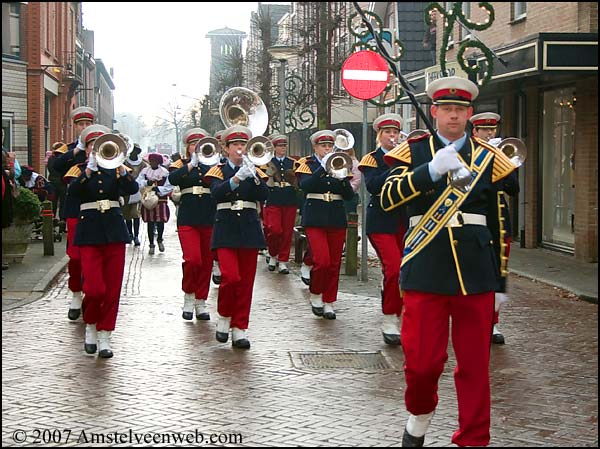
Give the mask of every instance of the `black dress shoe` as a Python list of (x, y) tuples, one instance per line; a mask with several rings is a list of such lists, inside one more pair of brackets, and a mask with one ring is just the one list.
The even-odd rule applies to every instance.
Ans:
[(221, 276), (218, 276), (213, 274), (212, 277), (212, 279), (213, 283), (217, 284), (217, 285), (221, 283)]
[(266, 263), (268, 264), (270, 260), (270, 255), (266, 255), (265, 258)]
[(268, 265), (268, 270), (272, 272), (275, 271), (276, 266), (272, 265)]
[(224, 343), (228, 341), (229, 333), (221, 332), (217, 331), (216, 334), (216, 340), (222, 343)]
[(402, 447), (422, 447), (424, 443), (424, 436), (420, 437), (415, 437), (410, 434), (409, 433), (405, 428), (402, 441)]
[(250, 343), (248, 339), (241, 339), (233, 341), (232, 342), (232, 347), (238, 348), (241, 349), (250, 349)]
[(84, 343), (84, 349), (87, 354), (92, 354), (96, 353), (97, 349), (97, 345), (95, 344), (90, 344)]
[(136, 236), (134, 236), (133, 241), (134, 241), (134, 245), (136, 246), (140, 246), (140, 242), (138, 237)]
[(323, 318), (330, 320), (334, 320), (336, 319), (336, 315), (335, 312), (327, 312), (323, 313)]
[(389, 345), (393, 345), (397, 346), (401, 345), (401, 340), (400, 335), (394, 334), (390, 334), (382, 333), (383, 337), (385, 343)]
[(280, 269), (279, 272), (281, 274), (287, 274), (285, 275), (289, 274), (289, 269), (287, 268), (283, 268), (285, 269)]
[(309, 286), (310, 286), (310, 280), (309, 278), (301, 277), (302, 282), (306, 285)]
[(100, 351), (98, 355), (101, 358), (112, 358), (113, 356), (113, 352), (109, 349), (104, 349)]
[(505, 344), (505, 340), (503, 334), (499, 333), (492, 335), (492, 343), (495, 344)]
[(193, 312), (182, 312), (182, 318), (186, 320), (192, 320), (193, 318)]
[(2, 270), (7, 270), (9, 268), (9, 264), (7, 263), (2, 263)]
[(68, 309), (68, 316), (69, 320), (76, 320), (80, 317), (81, 311), (81, 309)]
[(320, 317), (323, 316), (323, 307), (319, 307), (311, 306), (312, 312), (315, 315)]
[(208, 321), (210, 320), (210, 316), (208, 312), (203, 312), (205, 313), (196, 314), (196, 319), (202, 321)]

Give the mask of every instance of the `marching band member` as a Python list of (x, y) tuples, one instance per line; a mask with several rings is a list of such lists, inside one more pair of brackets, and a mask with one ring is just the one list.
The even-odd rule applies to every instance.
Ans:
[[(68, 285), (72, 295), (68, 313), (68, 319), (73, 320), (79, 319), (83, 299), (82, 290), (82, 276), (80, 255), (78, 249), (74, 247), (73, 242), (79, 215), (79, 204), (74, 199), (69, 197), (68, 191), (65, 196), (64, 207), (64, 215), (60, 216), (66, 220), (67, 230), (67, 243), (66, 252), (69, 257), (68, 269), (69, 275)], [(95, 109), (83, 106), (73, 110), (70, 115), (74, 125), (74, 130), (77, 137), (75, 141), (67, 145), (66, 152), (62, 146), (56, 149), (64, 153), (54, 161), (54, 169), (66, 180), (65, 176), (71, 168), (86, 161), (87, 157), (85, 146), (80, 143), (80, 136), (85, 129), (93, 124), (96, 117)]]
[[(487, 446), (490, 438), (490, 396), (489, 365), (495, 290), (499, 290), (502, 274), (499, 269), (499, 224), (497, 195), (494, 184), (514, 170), (514, 166), (502, 152), (482, 141), (470, 138), (465, 131), (473, 110), (471, 104), (478, 94), (478, 87), (466, 78), (448, 77), (436, 80), (428, 85), (427, 94), (433, 101), (430, 112), (437, 122), (437, 135), (445, 147), (436, 149), (434, 137), (428, 134), (400, 145), (383, 158), (399, 165), (391, 171), (381, 191), (381, 207), (388, 212), (406, 204), (409, 222), (401, 268), (401, 281), (404, 304), (401, 335), (404, 354), (406, 383), (405, 402), (409, 414), (402, 445), (406, 447), (422, 446), (426, 432), (438, 402), (438, 381), (447, 359), (447, 347), (451, 321), (452, 341), (457, 363), (454, 375), (458, 404), (458, 430), (452, 435), (452, 442), (460, 446)], [(449, 184), (448, 179), (466, 165), (472, 171), (467, 192)]]
[(300, 187), (306, 194), (302, 216), (302, 221), (311, 249), (314, 264), (311, 271), (310, 280), (311, 306), (314, 314), (329, 319), (336, 319), (336, 314), (333, 305), (337, 298), (340, 265), (346, 233), (347, 220), (343, 200), (350, 200), (354, 194), (349, 179), (352, 175), (348, 168), (342, 168), (333, 176), (325, 171), (327, 160), (334, 155), (333, 148), (335, 136), (331, 130), (322, 130), (311, 135), (310, 139), (315, 153), (307, 158), (296, 170)]
[(384, 156), (398, 144), (402, 125), (402, 118), (397, 114), (383, 114), (374, 121), (373, 128), (377, 134), (377, 150), (369, 153), (362, 158), (359, 167), (363, 173), (367, 190), (371, 195), (366, 214), (366, 233), (380, 260), (383, 274), (382, 307), (383, 316), (382, 329), (383, 339), (386, 344), (393, 345), (401, 345), (399, 321), (402, 311), (402, 300), (399, 283), (400, 275), (400, 267), (404, 245), (404, 236), (407, 226), (407, 220), (404, 206), (389, 212), (383, 212), (380, 203), (380, 197), (381, 189), (391, 170), (384, 160)]
[[(139, 191), (132, 195), (124, 196), (124, 204), (122, 208), (123, 215), (131, 238), (129, 242), (133, 241), (135, 246), (140, 246), (139, 236), (140, 220), (141, 194)], [(135, 180), (144, 168), (149, 166), (140, 156), (142, 149), (138, 144), (134, 144), (133, 148), (124, 162), (125, 166), (131, 169), (130, 174)]]
[(200, 163), (196, 147), (197, 142), (206, 136), (207, 132), (200, 128), (192, 128), (183, 135), (189, 162), (169, 175), (169, 181), (171, 185), (180, 187), (181, 197), (177, 220), (178, 234), (183, 254), (182, 271), (183, 269), (182, 288), (184, 295), (184, 302), (182, 316), (184, 320), (192, 320), (194, 311), (198, 320), (209, 320), (210, 316), (206, 304), (209, 290), (211, 273), (213, 265), (213, 257), (210, 245), (215, 214), (215, 204), (208, 184), (204, 181), (204, 177), (211, 167)]
[[(219, 162), (222, 164), (226, 163), (227, 159), (227, 154), (223, 140), (222, 136), (225, 130), (220, 130), (215, 133), (215, 137), (220, 144), (219, 153), (221, 157)], [(217, 285), (219, 285), (221, 281), (221, 273), (217, 256), (216, 251), (213, 251), (213, 264), (212, 281)]]
[[(95, 154), (90, 153), (85, 170), (69, 185), (69, 195), (79, 200), (80, 215), (74, 240), (80, 251), (82, 270), (85, 281), (83, 286), (86, 298), (83, 319), (86, 324), (84, 350), (90, 355), (97, 351), (100, 358), (109, 358), (113, 356), (110, 344), (111, 333), (115, 329), (125, 264), (125, 244), (129, 242), (129, 234), (123, 218), (118, 196), (135, 194), (138, 190), (138, 185), (123, 165), (115, 169), (106, 169), (98, 166)], [(83, 139), (87, 153), (92, 150), (94, 141), (105, 132), (99, 131), (88, 133)]]
[(162, 155), (158, 153), (151, 153), (148, 157), (149, 167), (143, 168), (136, 180), (140, 188), (150, 187), (155, 191), (159, 198), (158, 204), (154, 209), (150, 210), (142, 206), (142, 219), (147, 225), (147, 230), (149, 242), (149, 255), (154, 255), (155, 251), (154, 238), (154, 229), (156, 228), (158, 233), (157, 238), (158, 247), (160, 252), (164, 252), (165, 249), (163, 241), (164, 225), (170, 219), (170, 213), (168, 205), (168, 196), (174, 188), (168, 183), (168, 177), (169, 173), (167, 169), (161, 165), (163, 161)]
[(206, 178), (209, 183), (213, 198), (217, 204), (211, 246), (217, 252), (222, 275), (218, 296), (218, 318), (216, 338), (219, 342), (227, 342), (231, 327), (233, 348), (250, 349), (250, 344), (247, 335), (252, 298), (252, 293), (256, 270), (258, 249), (265, 248), (266, 244), (258, 214), (258, 202), (266, 200), (268, 193), (266, 182), (267, 176), (259, 169), (243, 161), (248, 140), (253, 136), (249, 128), (237, 125), (229, 128), (222, 134), (228, 156), (227, 162), (213, 167), (208, 171)]
[[(512, 232), (510, 217), (506, 195), (514, 197), (519, 193), (520, 189), (518, 179), (518, 172), (516, 169), (508, 176), (504, 178), (497, 183), (498, 192), (502, 217), (501, 224), (501, 231), (504, 237), (502, 246), (503, 256), (503, 265), (500, 269), (506, 269), (510, 252), (510, 248)], [(502, 139), (496, 137), (498, 123), (501, 119), (500, 115), (493, 113), (481, 113), (472, 116), (470, 120), (473, 125), (473, 136), (483, 140), (492, 145), (496, 146)], [(504, 336), (498, 328), (500, 306), (509, 299), (505, 292), (495, 292), (495, 304), (494, 323), (492, 335), (492, 343), (497, 344), (504, 344), (505, 340)]]
[(297, 181), (294, 171), (294, 160), (286, 156), (288, 140), (285, 135), (277, 134), (269, 137), (274, 147), (274, 156), (268, 165), (271, 172), (267, 184), (269, 188), (269, 194), (263, 212), (263, 220), (268, 252), (268, 271), (274, 271), (277, 267), (280, 274), (289, 274), (288, 264), (297, 208), (296, 185)]

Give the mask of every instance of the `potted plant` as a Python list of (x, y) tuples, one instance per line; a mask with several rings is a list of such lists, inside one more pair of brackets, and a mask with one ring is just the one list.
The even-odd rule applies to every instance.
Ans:
[(21, 263), (29, 244), (34, 221), (40, 216), (40, 212), (41, 204), (37, 196), (30, 190), (24, 187), (19, 187), (19, 195), (14, 199), (13, 210), (13, 224), (7, 228), (3, 229), (2, 236), (2, 256), (3, 262)]

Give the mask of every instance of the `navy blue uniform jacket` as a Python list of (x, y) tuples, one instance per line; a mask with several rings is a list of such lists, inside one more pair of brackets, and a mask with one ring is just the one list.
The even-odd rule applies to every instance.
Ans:
[[(119, 242), (126, 243), (130, 242), (130, 237), (120, 207), (111, 207), (108, 211), (102, 212), (96, 209), (83, 210), (79, 212), (79, 221), (76, 229), (74, 245), (100, 245)], [(137, 193), (139, 186), (131, 175), (118, 176), (116, 169), (107, 169), (99, 168), (98, 172), (92, 172), (90, 179), (83, 173), (69, 185), (69, 193), (81, 204), (102, 200), (119, 201), (119, 196), (130, 195)]]
[[(216, 209), (214, 201), (210, 192), (202, 195), (188, 193), (182, 194), (177, 216), (177, 226), (212, 226), (214, 222)], [(170, 183), (175, 186), (179, 186), (181, 190), (196, 186), (200, 186), (209, 189), (209, 184), (203, 179), (211, 167), (206, 165), (200, 164), (189, 172), (187, 164), (182, 167), (170, 173), (168, 177)]]
[[(212, 234), (211, 249), (222, 248), (254, 248), (263, 249), (267, 247), (257, 209), (246, 208), (241, 210), (222, 209), (216, 211), (215, 221)], [(253, 177), (243, 180), (235, 190), (231, 190), (230, 181), (237, 171), (231, 168), (229, 163), (212, 167), (208, 172), (205, 178), (210, 184), (211, 194), (216, 204), (222, 203), (231, 204), (235, 201), (260, 202), (267, 200), (268, 188), (265, 181), (267, 176), (258, 168), (257, 173), (262, 178), (257, 186)]]

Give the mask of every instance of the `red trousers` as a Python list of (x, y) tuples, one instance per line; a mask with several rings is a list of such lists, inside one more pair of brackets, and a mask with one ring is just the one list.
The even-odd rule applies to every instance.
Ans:
[(125, 243), (111, 243), (103, 245), (88, 245), (80, 246), (82, 271), (85, 278), (84, 290), (86, 306), (84, 310), (83, 319), (87, 324), (96, 324), (96, 329), (110, 331), (114, 330), (117, 317), (125, 263)]
[(491, 406), (490, 393), (489, 370), (491, 335), (494, 306), (494, 292), (489, 292), (464, 296), (453, 296), (406, 290), (404, 296), (401, 336), (405, 360), (404, 370), (406, 382), (405, 401), (407, 410), (414, 415), (426, 414), (435, 410), (438, 402), (438, 381), (448, 357), (447, 349), (451, 318), (452, 324), (452, 341), (456, 359), (454, 377), (458, 403), (458, 413), (459, 429), (453, 434), (452, 442), (460, 446), (487, 446), (490, 438), (490, 410)]
[(231, 321), (230, 326), (240, 329), (248, 329), (249, 317), (251, 307), (253, 287), (256, 272), (258, 248), (217, 248), (218, 259), (221, 272), (221, 282), (219, 286), (218, 301), (217, 309), (220, 316), (225, 317), (231, 317)]
[(277, 257), (278, 261), (283, 262), (289, 262), (290, 251), (296, 214), (297, 206), (267, 206), (263, 208), (263, 220), (265, 235), (269, 253), (271, 257)]
[(380, 234), (374, 233), (368, 235), (370, 241), (377, 253), (382, 265), (383, 279), (383, 291), (382, 308), (383, 314), (389, 315), (394, 314), (400, 316), (402, 311), (402, 299), (400, 293), (400, 266), (402, 259), (404, 244), (404, 235), (406, 230), (404, 225), (400, 225), (397, 234)]
[(68, 287), (73, 292), (82, 292), (82, 274), (81, 257), (79, 247), (74, 245), (74, 240), (76, 229), (78, 222), (78, 218), (66, 218), (67, 230), (67, 243), (66, 252), (69, 257), (68, 270), (69, 274)]
[[(504, 240), (506, 245), (505, 250), (505, 256), (507, 259), (507, 264), (508, 262), (509, 255), (510, 253), (511, 237), (505, 237)], [(493, 324), (498, 324), (499, 320), (499, 311), (495, 311), (494, 316)]]
[(336, 301), (338, 289), (339, 275), (342, 253), (346, 235), (346, 228), (341, 228), (305, 227), (306, 234), (309, 241), (312, 254), (313, 264), (311, 271), (310, 292), (314, 294), (322, 294), (322, 300), (326, 303), (332, 303)]
[(206, 299), (208, 295), (213, 264), (213, 253), (210, 248), (210, 244), (212, 233), (212, 226), (178, 226), (178, 234), (183, 254), (182, 271), (183, 269), (182, 290), (186, 293), (195, 293), (195, 298), (200, 299)]

